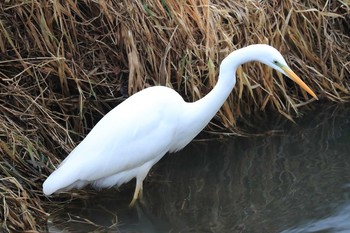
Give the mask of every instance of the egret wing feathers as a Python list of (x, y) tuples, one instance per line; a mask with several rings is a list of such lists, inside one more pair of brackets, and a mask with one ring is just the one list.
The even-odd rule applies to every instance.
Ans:
[[(43, 184), (43, 190), (46, 195), (73, 188), (81, 188), (90, 183), (97, 188), (110, 187), (114, 185), (120, 185), (130, 180), (135, 177), (140, 173), (148, 172), (147, 168), (153, 166), (162, 157), (168, 152), (176, 132), (176, 127), (172, 122), (176, 121), (177, 114), (173, 114), (169, 115), (167, 108), (171, 108), (172, 105), (184, 100), (174, 91), (173, 101), (169, 103), (169, 88), (159, 87), (157, 91), (152, 88), (148, 91), (136, 94), (126, 100), (103, 117), (80, 144), (75, 148), (56, 170), (49, 177)], [(165, 91), (167, 95), (166, 102), (159, 95), (159, 89)], [(160, 105), (165, 105), (164, 108), (159, 108)], [(152, 95), (152, 89), (153, 91), (156, 95)]]

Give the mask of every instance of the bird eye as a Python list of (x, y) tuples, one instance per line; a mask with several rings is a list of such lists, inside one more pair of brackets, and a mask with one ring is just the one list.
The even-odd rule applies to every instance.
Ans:
[(279, 64), (277, 60), (275, 60), (272, 62), (276, 65), (278, 65)]

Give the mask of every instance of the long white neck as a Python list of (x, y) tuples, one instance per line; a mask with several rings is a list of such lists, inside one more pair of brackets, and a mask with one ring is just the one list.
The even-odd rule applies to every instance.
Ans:
[(256, 60), (257, 57), (263, 57), (264, 53), (266, 56), (267, 49), (264, 49), (265, 45), (252, 45), (235, 51), (230, 54), (221, 62), (218, 81), (214, 88), (204, 97), (197, 101), (190, 103), (186, 103), (183, 111), (182, 118), (178, 119), (181, 123), (181, 127), (178, 128), (174, 140), (174, 144), (170, 149), (170, 151), (177, 151), (185, 146), (206, 126), (219, 110), (231, 92), (236, 82), (236, 70), (240, 65), (250, 61)]
[(187, 115), (189, 117), (188, 121), (192, 121), (192, 125), (196, 125), (198, 129), (198, 133), (204, 128), (215, 115), (219, 110), (225, 101), (228, 97), (235, 85), (236, 81), (236, 73), (237, 69), (240, 65), (254, 60), (258, 53), (263, 53), (260, 45), (253, 45), (234, 51), (230, 54), (221, 62), (218, 81), (214, 88), (203, 98), (195, 102), (189, 104), (191, 114)]

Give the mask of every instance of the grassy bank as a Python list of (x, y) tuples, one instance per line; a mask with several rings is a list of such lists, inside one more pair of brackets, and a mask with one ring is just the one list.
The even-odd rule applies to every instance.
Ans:
[[(253, 43), (268, 43), (280, 50), (292, 68), (321, 98), (331, 101), (345, 101), (349, 100), (350, 58), (350, 7), (348, 1), (308, 1), (304, 3), (292, 1), (194, 1), (87, 1), (64, 1), (33, 0), (29, 1), (3, 1), (0, 5), (0, 163), (0, 182), (1, 204), (0, 217), (3, 231), (20, 230), (43, 230), (39, 225), (45, 221), (47, 214), (43, 207), (47, 201), (42, 195), (41, 186), (44, 179), (106, 112), (132, 94), (149, 86), (165, 85), (177, 90), (187, 101), (194, 101), (205, 95), (215, 85), (220, 62), (229, 52)], [(221, 132), (236, 132), (238, 119), (244, 121), (245, 117), (265, 110), (278, 112), (291, 119), (298, 115), (298, 108), (305, 105), (312, 106), (310, 97), (293, 84), (265, 66), (258, 64), (248, 64), (239, 70), (235, 89), (209, 128)]]

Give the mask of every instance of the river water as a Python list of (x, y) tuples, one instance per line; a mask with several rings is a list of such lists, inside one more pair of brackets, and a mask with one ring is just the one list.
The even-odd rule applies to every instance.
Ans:
[(317, 109), (306, 113), (303, 117), (296, 119), (296, 123), (275, 117), (260, 119), (261, 127), (251, 127), (261, 136), (237, 137), (230, 137), (223, 140), (201, 141), (193, 142), (180, 152), (165, 156), (151, 171), (144, 183), (144, 194), (143, 203), (139, 203), (132, 209), (128, 208), (134, 189), (134, 181), (117, 189), (105, 190), (89, 194), (85, 199), (77, 198), (54, 209), (47, 223), (49, 232), (83, 232), (90, 231), (162, 233), (167, 232), (233, 232), (256, 233), (272, 232), (290, 233), (313, 232), (350, 232), (350, 106), (338, 106), (326, 107), (319, 105)]

